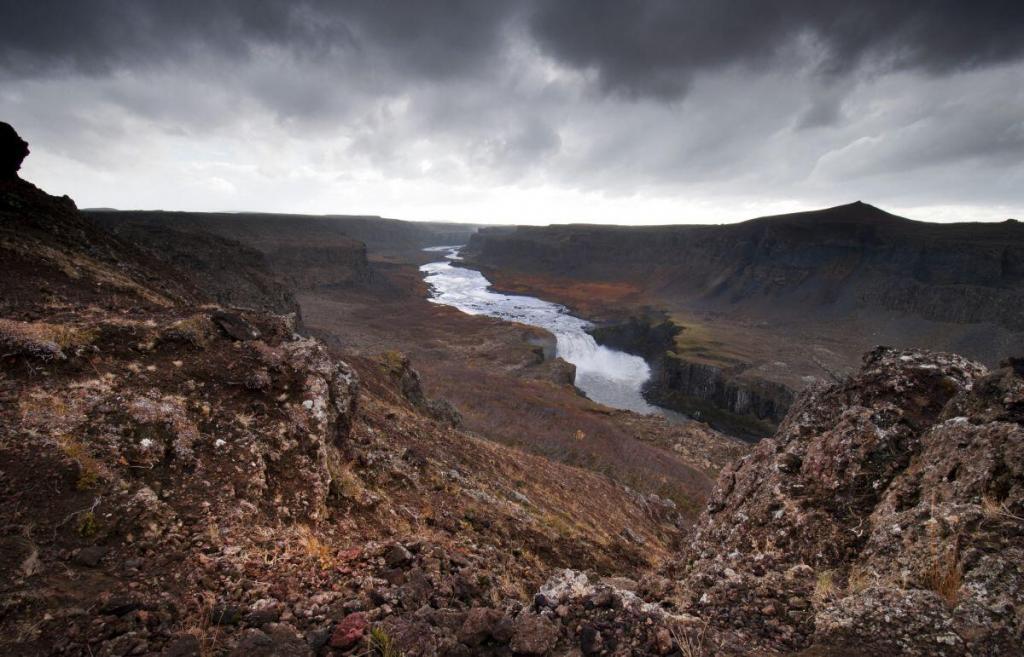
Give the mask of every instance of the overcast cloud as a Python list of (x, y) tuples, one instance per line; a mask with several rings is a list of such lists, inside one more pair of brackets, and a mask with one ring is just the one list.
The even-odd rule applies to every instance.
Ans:
[(22, 174), (52, 193), (68, 193), (82, 206), (380, 214), (402, 218), (529, 222), (586, 221), (641, 223), (720, 221), (862, 200), (915, 218), (948, 221), (1024, 217), (1024, 2), (1014, 1), (576, 0), (496, 1), (132, 0), (0, 1), (0, 120), (10, 121), (33, 147)]

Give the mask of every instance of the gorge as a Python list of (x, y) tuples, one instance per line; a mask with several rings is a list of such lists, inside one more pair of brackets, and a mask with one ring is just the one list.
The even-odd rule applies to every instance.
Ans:
[(771, 434), (799, 392), (811, 384), (831, 382), (851, 373), (862, 353), (875, 344), (953, 350), (992, 365), (1024, 348), (1019, 298), (1024, 285), (1024, 229), (1019, 222), (932, 224), (906, 219), (861, 202), (815, 211), (759, 218), (728, 225), (626, 226), (569, 225), (483, 228), (473, 235), (463, 253), (468, 264), (481, 270), (499, 289), (550, 299), (595, 322), (598, 341), (647, 357), (654, 371), (646, 390), (647, 401), (703, 418), (716, 427), (751, 439)]
[(557, 341), (555, 355), (575, 366), (574, 384), (590, 399), (608, 406), (640, 413), (660, 415), (674, 421), (686, 421), (683, 416), (647, 403), (641, 393), (652, 372), (644, 358), (598, 344), (588, 331), (592, 328), (589, 323), (571, 315), (565, 307), (532, 297), (502, 294), (490, 290), (490, 283), (481, 273), (470, 268), (455, 266), (461, 258), (458, 247), (429, 247), (425, 251), (445, 254), (445, 260), (425, 264), (419, 267), (431, 289), (432, 301), (453, 307), (470, 314), (481, 314), (539, 327), (551, 332)]

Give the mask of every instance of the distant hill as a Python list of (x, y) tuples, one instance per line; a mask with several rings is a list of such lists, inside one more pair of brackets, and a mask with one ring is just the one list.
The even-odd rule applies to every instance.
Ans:
[(1013, 332), (1024, 331), (1024, 225), (1018, 222), (934, 224), (909, 220), (860, 202), (821, 210), (760, 218), (732, 225), (696, 225), (634, 228), (581, 225), (517, 228), (513, 231), (482, 229), (472, 239), (466, 253), (476, 262), (490, 267), (595, 280), (631, 280), (653, 295), (710, 307), (755, 309), (769, 314), (866, 310), (889, 311), (955, 324), (990, 323)]
[(477, 225), (440, 222), (415, 222), (361, 215), (315, 215), (256, 213), (211, 213), (164, 211), (112, 211), (103, 209), (84, 211), (106, 226), (115, 228), (119, 224), (132, 224), (138, 226), (165, 226), (176, 230), (205, 231), (237, 240), (264, 251), (272, 250), (283, 244), (299, 245), (312, 241), (322, 246), (333, 244), (344, 245), (348, 239), (362, 242), (373, 252), (396, 252), (406, 250), (416, 250), (435, 245), (465, 243), (476, 229)]

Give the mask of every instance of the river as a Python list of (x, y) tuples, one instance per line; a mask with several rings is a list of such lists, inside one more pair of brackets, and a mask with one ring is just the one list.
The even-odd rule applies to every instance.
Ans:
[(643, 358), (599, 345), (586, 330), (592, 326), (589, 322), (570, 314), (564, 306), (532, 297), (497, 293), (489, 290), (490, 283), (481, 272), (451, 264), (459, 259), (460, 246), (436, 246), (424, 250), (444, 254), (444, 259), (419, 267), (431, 289), (431, 302), (454, 307), (471, 315), (484, 315), (544, 328), (553, 334), (557, 341), (557, 355), (576, 366), (575, 385), (589, 398), (607, 406), (648, 414), (661, 415), (673, 421), (686, 421), (684, 416), (648, 403), (640, 392), (652, 371)]

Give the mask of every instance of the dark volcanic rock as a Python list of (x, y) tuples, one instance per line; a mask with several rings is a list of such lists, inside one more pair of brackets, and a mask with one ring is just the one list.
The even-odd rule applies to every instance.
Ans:
[(675, 338), (683, 329), (662, 316), (648, 317), (631, 316), (627, 321), (600, 325), (589, 331), (598, 343), (653, 360), (659, 358), (664, 352), (673, 349)]
[(75, 563), (89, 567), (97, 567), (108, 551), (107, 548), (100, 546), (88, 546), (79, 550), (74, 559)]
[(22, 162), (29, 153), (28, 143), (21, 138), (10, 124), (0, 121), (0, 180), (12, 179), (17, 177)]
[(111, 220), (115, 213), (95, 212), (94, 218), (120, 236), (150, 253), (152, 257), (186, 274), (196, 286), (221, 305), (243, 307), (283, 314), (299, 314), (299, 307), (292, 293), (275, 275), (265, 254), (238, 241), (198, 230), (187, 231), (159, 225), (144, 225)]
[(196, 636), (189, 634), (184, 634), (170, 640), (166, 645), (162, 653), (162, 657), (201, 657), (201, 644)]
[(558, 636), (558, 628), (553, 622), (545, 617), (524, 610), (515, 620), (514, 631), (510, 645), (514, 653), (526, 655), (542, 655), (547, 653), (556, 643)]
[(108, 615), (121, 616), (142, 608), (142, 603), (133, 597), (125, 595), (115, 595), (111, 597), (99, 607), (100, 613)]
[(459, 426), (462, 421), (461, 415), (451, 403), (443, 399), (428, 399), (423, 391), (419, 373), (412, 366), (408, 356), (400, 352), (390, 351), (382, 355), (382, 364), (400, 388), (404, 397), (414, 406), (424, 411), (436, 419), (452, 426)]
[(459, 641), (470, 647), (476, 647), (493, 636), (495, 628), (504, 617), (501, 611), (488, 608), (475, 607), (470, 609), (463, 624), (456, 634)]
[(211, 315), (211, 319), (223, 332), (229, 338), (236, 341), (240, 341), (251, 340), (260, 337), (259, 331), (256, 329), (240, 315), (232, 312), (216, 311)]
[(401, 543), (394, 543), (388, 550), (385, 555), (385, 561), (390, 568), (395, 568), (407, 565), (412, 561), (413, 556)]
[(297, 633), (293, 627), (283, 624), (274, 624), (267, 627), (266, 630), (250, 629), (245, 630), (235, 649), (229, 653), (229, 657), (312, 657), (312, 652), (302, 637)]
[(644, 395), (651, 402), (664, 407), (680, 411), (708, 423), (715, 428), (738, 436), (755, 439), (768, 435), (781, 422), (793, 401), (794, 393), (786, 385), (758, 378), (743, 377), (743, 366), (737, 366), (730, 370), (704, 363), (696, 362), (673, 355), (665, 355), (653, 362), (652, 375), (644, 387)]
[(718, 628), (739, 628), (764, 649), (787, 651), (813, 647), (813, 654), (896, 654), (907, 655), (1012, 654), (1024, 634), (1024, 624), (1017, 613), (1024, 596), (1024, 429), (1013, 413), (1024, 384), (1012, 365), (990, 374), (982, 366), (954, 355), (880, 348), (866, 355), (862, 372), (843, 383), (810, 390), (794, 405), (778, 433), (725, 471), (689, 548), (681, 584), (687, 609)]
[(356, 612), (345, 617), (333, 630), (329, 643), (332, 648), (341, 649), (349, 648), (361, 641), (369, 626), (368, 622), (364, 613), (360, 612)]
[(603, 640), (599, 631), (591, 625), (585, 625), (580, 633), (580, 649), (584, 655), (598, 654), (603, 649)]

